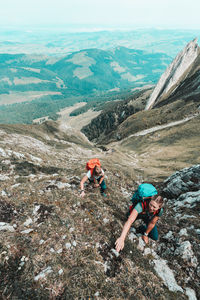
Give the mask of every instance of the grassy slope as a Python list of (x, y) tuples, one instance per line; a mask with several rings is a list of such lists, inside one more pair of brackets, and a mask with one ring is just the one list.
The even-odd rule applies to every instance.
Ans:
[[(113, 255), (111, 250), (114, 246), (114, 242), (119, 235), (124, 221), (131, 194), (140, 182), (144, 181), (153, 182), (158, 188), (165, 178), (181, 168), (195, 164), (199, 162), (199, 136), (198, 132), (200, 117), (198, 116), (184, 124), (142, 136), (129, 138), (123, 141), (107, 145), (110, 151), (101, 152), (80, 135), (75, 135), (67, 129), (61, 132), (57, 123), (49, 122), (40, 125), (2, 125), (0, 147), (23, 153), (26, 157), (20, 158), (13, 153), (5, 162), (5, 157), (1, 158), (0, 163), (2, 174), (9, 177), (6, 181), (2, 181), (2, 189), (6, 194), (0, 203), (5, 209), (0, 209), (0, 221), (8, 222), (17, 226), (14, 233), (7, 232), (0, 239), (0, 244), (3, 254), (0, 258), (0, 268), (1, 272), (0, 291), (4, 297), (14, 297), (22, 299), (77, 299), (91, 297), (98, 291), (100, 299), (156, 299), (185, 299), (183, 294), (169, 292), (156, 275), (151, 263), (153, 258), (149, 256), (145, 258), (137, 248), (137, 243), (132, 242), (127, 239), (125, 249), (118, 258)], [(141, 130), (182, 118), (197, 111), (197, 103), (190, 102), (184, 103), (181, 99), (176, 102), (147, 112), (141, 111), (125, 120), (117, 129), (122, 138)], [(81, 200), (79, 196), (79, 185), (87, 160), (95, 156), (100, 158), (106, 171), (109, 195), (107, 199), (101, 197), (98, 190), (87, 189), (87, 196)], [(172, 213), (169, 226), (167, 217), (162, 219), (159, 226), (164, 234), (171, 230), (171, 225), (177, 226)], [(47, 267), (51, 267), (52, 272), (36, 282), (33, 278)], [(35, 222), (33, 212), (36, 205), (40, 205), (40, 214)], [(39, 164), (32, 160), (29, 154), (43, 159)], [(34, 220), (27, 228), (23, 223), (30, 217)], [(28, 140), (27, 136), (43, 143), (43, 149), (37, 146), (37, 141)], [(19, 268), (23, 255), (28, 259), (23, 266)], [(185, 285), (181, 275), (178, 279), (181, 286)], [(33, 230), (27, 234), (21, 233), (28, 228)], [(58, 188), (57, 184), (69, 184), (62, 188)], [(70, 243), (70, 249), (66, 248), (66, 243)], [(195, 283), (190, 282), (190, 286), (196, 287)], [(5, 214), (5, 210), (10, 212), (10, 216)], [(62, 268), (63, 274), (57, 274)]]
[[(62, 140), (68, 141), (68, 137), (58, 132), (56, 127), (44, 124), (40, 127), (34, 126), (1, 126), (1, 148), (14, 150), (24, 154), (26, 158), (17, 158), (14, 153), (6, 163), (4, 158), (0, 161), (2, 173), (9, 176), (8, 180), (2, 182), (1, 189), (7, 192), (3, 199), (4, 207), (10, 207), (10, 218), (1, 210), (0, 218), (4, 217), (4, 222), (10, 222), (10, 225), (16, 224), (16, 232), (7, 232), (0, 237), (0, 242), (2, 253), (0, 263), (1, 272), (0, 289), (3, 296), (21, 299), (85, 299), (99, 292), (100, 299), (131, 299), (135, 297), (140, 300), (145, 298), (154, 299), (185, 299), (182, 294), (169, 292), (156, 275), (150, 263), (152, 258), (145, 258), (136, 247), (137, 245), (127, 240), (125, 249), (119, 257), (111, 256), (115, 240), (120, 233), (131, 194), (137, 185), (136, 181), (141, 180), (140, 173), (127, 167), (127, 159), (118, 152), (103, 153), (92, 147), (88, 148), (75, 139), (75, 144), (65, 144)], [(107, 182), (110, 195), (108, 199), (100, 197), (99, 190), (87, 189), (87, 196), (81, 200), (79, 196), (79, 184), (85, 168), (85, 162), (92, 156), (99, 156), (108, 177)], [(34, 277), (49, 266), (53, 271), (38, 281), (34, 281)], [(30, 160), (29, 154), (39, 157), (43, 160), (39, 165)], [(38, 149), (37, 142), (26, 138), (29, 132), (31, 138), (36, 138), (43, 143), (43, 148)], [(28, 227), (23, 224), (30, 216), (33, 221)], [(56, 187), (56, 183), (69, 184), (64, 189)], [(33, 215), (33, 211), (36, 205), (41, 205), (37, 215)], [(23, 266), (19, 268), (23, 255), (27, 258)], [(28, 228), (33, 230), (29, 233), (25, 234), (21, 232)], [(70, 250), (66, 248), (66, 242), (71, 244)], [(124, 191), (129, 193), (128, 199), (125, 196)], [(105, 273), (106, 264), (109, 267)], [(62, 275), (57, 274), (62, 269)]]
[(142, 136), (128, 138), (119, 145), (116, 143), (109, 146), (115, 148), (122, 152), (124, 152), (129, 155), (133, 163), (135, 160), (135, 165), (136, 169), (142, 169), (145, 175), (144, 176), (155, 178), (163, 178), (180, 169), (193, 164), (198, 164), (200, 159), (199, 152), (200, 142), (198, 129), (200, 122), (200, 116), (197, 117), (183, 124), (161, 130)]
[(129, 117), (107, 136), (101, 135), (98, 143), (104, 143), (106, 144), (112, 141), (116, 141), (116, 135), (120, 136), (120, 140), (130, 135), (149, 128), (159, 125), (166, 124), (173, 121), (181, 120), (187, 116), (199, 111), (198, 110), (199, 103), (191, 101), (187, 103), (180, 99), (175, 102), (169, 104), (162, 107), (147, 111), (140, 111), (134, 114)]

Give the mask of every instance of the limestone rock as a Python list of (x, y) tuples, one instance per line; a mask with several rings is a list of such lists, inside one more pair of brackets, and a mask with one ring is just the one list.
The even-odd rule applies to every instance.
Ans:
[(179, 255), (185, 260), (191, 263), (192, 266), (196, 267), (198, 264), (197, 258), (195, 257), (193, 252), (191, 243), (189, 241), (185, 241), (181, 243), (179, 247), (175, 250), (175, 255)]
[(164, 183), (165, 183), (164, 193), (166, 194), (168, 198), (176, 198), (182, 194), (191, 191), (198, 191), (200, 188), (200, 165), (195, 165), (189, 168), (185, 168), (180, 171), (175, 173), (171, 176), (166, 179)]
[(175, 90), (177, 84), (180, 80), (189, 67), (190, 67), (197, 57), (198, 55), (199, 48), (197, 43), (197, 39), (194, 39), (194, 40), (187, 44), (185, 48), (178, 54), (160, 78), (148, 101), (145, 109), (147, 110), (151, 108), (163, 97), (172, 89)]

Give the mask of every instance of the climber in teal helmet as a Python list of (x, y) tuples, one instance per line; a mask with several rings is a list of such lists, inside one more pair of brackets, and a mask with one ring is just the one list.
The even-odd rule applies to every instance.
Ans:
[(162, 207), (164, 203), (162, 197), (158, 195), (152, 195), (154, 196), (147, 197), (143, 197), (142, 201), (136, 201), (136, 199), (133, 200), (133, 205), (130, 206), (129, 211), (129, 216), (124, 226), (120, 237), (116, 240), (115, 245), (116, 245), (116, 249), (118, 252), (124, 248), (124, 242), (130, 228), (136, 219), (141, 219), (143, 220), (145, 224), (141, 227), (141, 231), (143, 235), (142, 237), (145, 243), (147, 244), (149, 240), (149, 237), (154, 240), (158, 240), (158, 232), (156, 224), (159, 219), (162, 215), (163, 213), (163, 209)]

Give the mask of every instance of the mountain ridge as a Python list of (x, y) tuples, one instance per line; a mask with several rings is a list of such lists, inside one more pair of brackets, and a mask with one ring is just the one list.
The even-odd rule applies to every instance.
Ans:
[(192, 41), (188, 43), (185, 47), (175, 58), (160, 78), (155, 88), (154, 89), (150, 98), (148, 101), (145, 109), (147, 110), (150, 109), (160, 102), (165, 98), (167, 98), (167, 94), (173, 94), (171, 93), (176, 91), (177, 85), (180, 85), (187, 77), (189, 73), (189, 71), (193, 66), (195, 63), (195, 61), (200, 53), (200, 49), (197, 43), (197, 38)]
[[(190, 43), (180, 52), (161, 77), (153, 91), (149, 90), (151, 94), (145, 98), (145, 109), (141, 106), (135, 114), (130, 109), (130, 114), (126, 114), (126, 115), (117, 126), (114, 121), (110, 120), (109, 128), (109, 132), (106, 131), (107, 126), (105, 121), (112, 112), (108, 111), (103, 112), (95, 119), (93, 119), (92, 123), (83, 128), (82, 130), (89, 138), (97, 143), (103, 143), (107, 144), (110, 140), (114, 141), (119, 140), (129, 135), (137, 132), (138, 127), (143, 130), (159, 125), (165, 125), (168, 123), (186, 118), (192, 115), (198, 114), (199, 108), (199, 69), (200, 61), (199, 48), (195, 40)], [(156, 95), (158, 89), (165, 85), (165, 78), (168, 83), (168, 77), (173, 78), (174, 72), (179, 72), (179, 66), (181, 69), (182, 75), (177, 77), (173, 82), (173, 86), (169, 87), (169, 91), (159, 101), (154, 103), (153, 112), (151, 113), (147, 108), (151, 100), (152, 95)], [(185, 69), (178, 65), (177, 69), (176, 71), (177, 61), (187, 60), (187, 56), (185, 59), (185, 55), (187, 49), (191, 49), (191, 62)], [(93, 123), (104, 129), (101, 132), (95, 131), (95, 137), (93, 134)], [(156, 122), (154, 120), (154, 114), (158, 114), (157, 118), (155, 118)], [(129, 105), (127, 105), (127, 110), (129, 109)], [(170, 69), (172, 70), (172, 74), (170, 73)], [(142, 118), (145, 122), (141, 122)], [(110, 136), (106, 136), (108, 132)], [(162, 84), (159, 83), (161, 79)], [(194, 53), (193, 49), (196, 49)]]

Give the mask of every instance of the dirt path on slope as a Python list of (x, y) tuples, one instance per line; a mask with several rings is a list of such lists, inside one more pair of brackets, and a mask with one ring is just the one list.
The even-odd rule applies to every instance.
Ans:
[(199, 114), (194, 114), (184, 119), (159, 126), (156, 126), (133, 134), (120, 141), (111, 143), (107, 145), (108, 149), (123, 153), (123, 155), (119, 154), (120, 159), (127, 159), (127, 166), (133, 169), (133, 172), (141, 172), (141, 176), (146, 180), (151, 178), (153, 180), (163, 179), (180, 169), (191, 166), (191, 164), (198, 164), (200, 158), (198, 148), (199, 150), (200, 144), (199, 133), (197, 129), (199, 126)]
[(70, 113), (74, 110), (83, 106), (87, 103), (85, 102), (80, 102), (82, 103), (78, 103), (71, 107), (66, 108), (62, 110), (58, 113), (61, 117), (58, 119), (58, 123), (60, 123), (60, 125), (78, 130), (81, 130), (83, 126), (85, 126), (90, 123), (92, 119), (98, 116), (101, 112), (102, 111), (96, 111), (88, 110), (88, 111), (77, 116), (70, 116)]
[(141, 136), (158, 131), (159, 130), (165, 129), (166, 128), (175, 126), (186, 122), (192, 119), (198, 115), (196, 114), (191, 116), (190, 116), (184, 119), (176, 121), (161, 125), (149, 128), (138, 132), (127, 137), (123, 139), (119, 142), (120, 144), (128, 139), (132, 137), (139, 136)]

